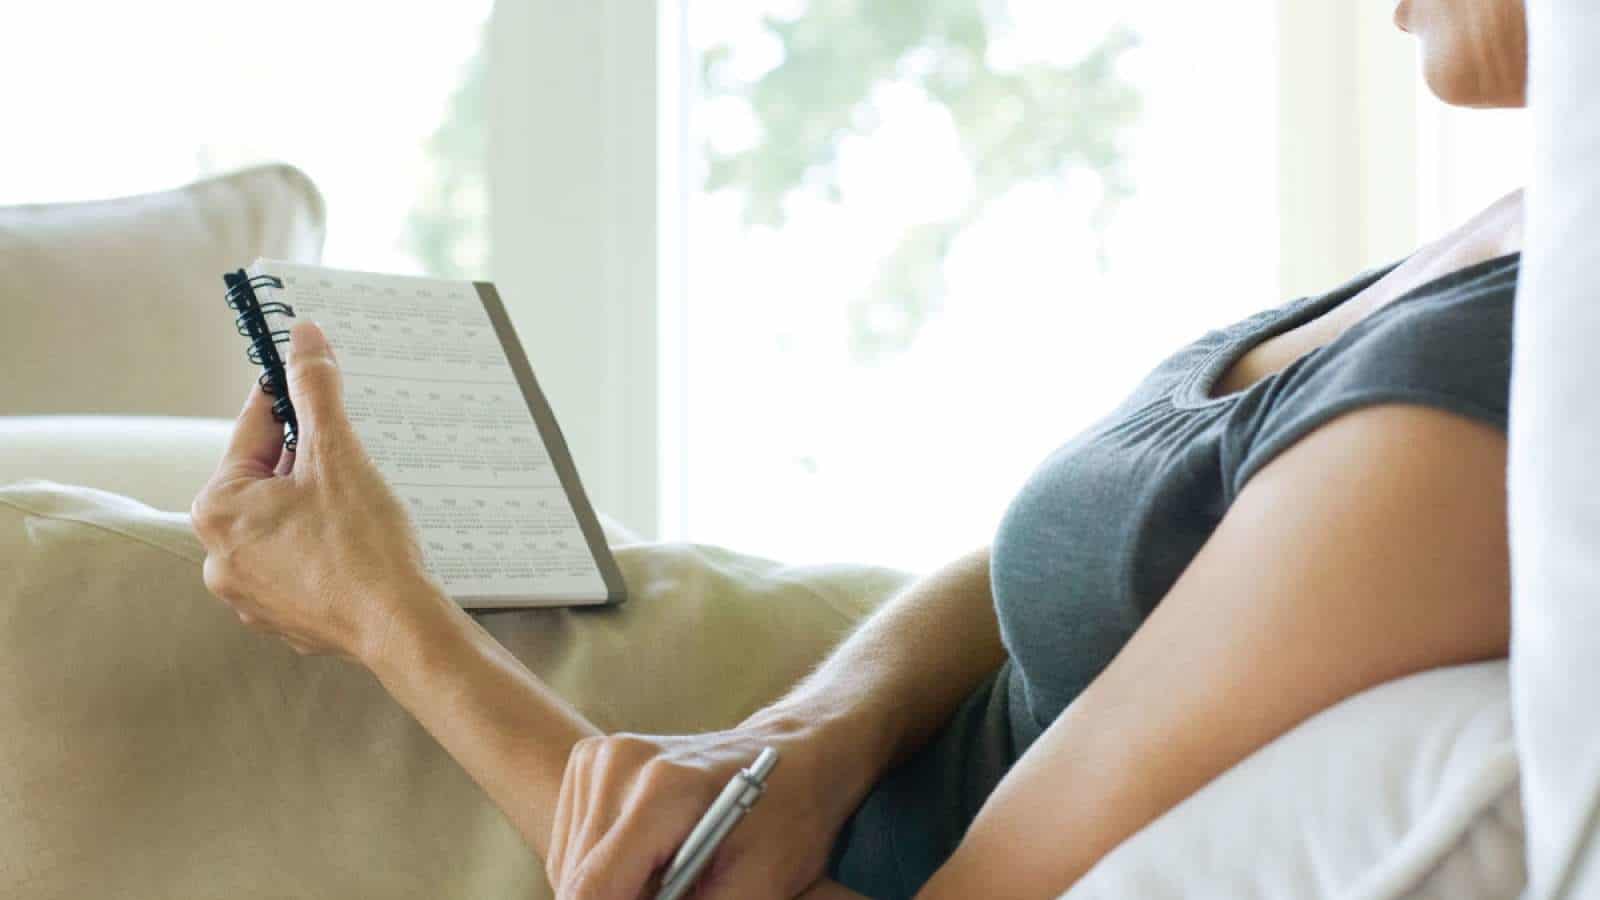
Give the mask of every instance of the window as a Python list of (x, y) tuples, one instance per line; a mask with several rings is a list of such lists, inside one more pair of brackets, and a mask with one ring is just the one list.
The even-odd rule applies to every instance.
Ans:
[(1257, 2), (1216, 10), (1170, 3), (1066, 4), (1045, 0), (848, 3), (823, 0), (690, 0), (687, 9), (692, 74), (685, 322), (685, 486), (675, 528), (688, 537), (796, 561), (859, 560), (917, 568), (933, 566), (987, 541), (1008, 499), (1042, 456), (1113, 407), (1154, 362), (1204, 331), (1282, 301), (1278, 295), (1277, 52), (1274, 4)]
[(1104, 5), (1038, 0), (609, 0), (536, 4), (479, 0), (394, 8), (371, 4), (180, 2), (147, 7), (68, 0), (28, 7), (26, 26), (0, 30), (0, 74), (11, 90), (0, 203), (47, 202), (147, 191), (251, 163), (283, 159), (308, 171), (329, 202), (328, 265), (496, 279), (597, 506), (639, 534), (716, 543), (794, 561), (859, 560), (926, 569), (988, 539), (1009, 497), (1043, 456), (1109, 410), (1156, 360), (1202, 332), (1393, 258), (1455, 225), (1521, 181), (1528, 153), (1518, 114), (1448, 111), (1419, 91), (1413, 42), (1365, 5), (1246, 0), (1227, 8), (1146, 0)]
[(490, 6), (489, 0), (407, 6), (402, 14), (388, 5), (283, 0), (269, 5), (233, 1), (165, 3), (158, 5), (68, 1), (32, 4), (9, 15), (16, 27), (0, 28), (0, 78), (7, 86), (5, 166), (0, 167), (0, 203), (56, 202), (152, 191), (253, 163), (284, 160), (303, 168), (323, 191), (330, 214), (324, 261), (330, 265), (389, 271), (482, 274), (486, 249), (471, 237), (483, 228), (440, 228), (448, 220), (481, 216), (481, 149), (471, 146), (475, 136), (447, 124), (472, 93), (473, 60)]

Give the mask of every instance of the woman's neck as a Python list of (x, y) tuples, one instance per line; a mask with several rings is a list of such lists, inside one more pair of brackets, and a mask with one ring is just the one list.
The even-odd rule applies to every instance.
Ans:
[(1483, 261), (1520, 251), (1522, 244), (1523, 216), (1523, 193), (1520, 189), (1505, 196), (1464, 224), (1417, 251), (1403, 263), (1356, 298), (1338, 308), (1338, 322), (1328, 326), (1343, 325), (1362, 318), (1419, 285)]

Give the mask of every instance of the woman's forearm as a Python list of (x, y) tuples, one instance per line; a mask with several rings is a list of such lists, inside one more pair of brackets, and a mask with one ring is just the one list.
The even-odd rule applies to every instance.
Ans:
[[(865, 622), (819, 669), (778, 702), (751, 717), (752, 724), (828, 735), (838, 752), (855, 756), (853, 793), (864, 793), (875, 775), (926, 740), (1003, 657), (988, 581), (988, 553), (980, 550), (919, 581)], [(446, 597), (430, 597), (426, 601), (395, 605), (415, 612), (399, 619), (363, 660), (393, 697), (435, 737), (504, 812), (542, 859), (547, 852), (562, 779), (572, 745), (598, 731)]]
[(541, 859), (546, 857), (563, 775), (571, 748), (579, 740), (599, 732), (523, 665), (448, 597), (403, 605), (418, 612), (398, 620), (364, 661), (391, 695), (435, 737), (507, 816)]
[[(335, 654), (360, 660), (488, 794), (557, 877), (580, 883), (616, 878), (628, 862), (634, 894), (652, 875), (640, 865), (669, 857), (730, 778), (765, 746), (782, 747), (785, 775), (769, 788), (786, 817), (760, 816), (730, 839), (723, 879), (800, 893), (822, 872), (830, 839), (880, 766), (927, 737), (1001, 656), (988, 590), (987, 553), (974, 554), (921, 583), (874, 616), (821, 670), (764, 715), (767, 723), (696, 736), (603, 736), (460, 609), (428, 574), (406, 511), (365, 452), (344, 410), (339, 369), (325, 336), (313, 323), (299, 322), (293, 330), (288, 389), (299, 415), (300, 441), (294, 454), (284, 454), (282, 426), (272, 414), (272, 398), (253, 385), (218, 470), (190, 507), (196, 533), (208, 552), (202, 572), (207, 587), (247, 625), (278, 636), (299, 652)], [(623, 805), (623, 797), (645, 797), (648, 802)], [(867, 764), (850, 766), (850, 753)]]
[(816, 671), (782, 699), (751, 717), (751, 722), (766, 723), (788, 720), (837, 735), (837, 752), (852, 755), (857, 765), (850, 768), (867, 782), (853, 786), (863, 792), (877, 774), (924, 743), (985, 677), (1002, 664), (1004, 653), (990, 589), (988, 549), (969, 554), (922, 579), (887, 604), (860, 626)]
[[(874, 775), (927, 739), (981, 679), (1004, 659), (988, 584), (988, 553), (980, 550), (919, 581), (869, 619), (814, 673), (781, 700), (752, 717), (752, 722), (782, 730), (825, 734), (839, 752), (857, 757), (855, 794), (866, 791)], [(433, 735), (504, 812), (542, 859), (547, 853), (562, 779), (573, 744), (599, 732), (452, 602), (441, 596), (395, 606), (414, 611), (399, 619), (363, 660), (393, 697)]]
[(207, 587), (247, 625), (279, 636), (300, 653), (329, 653), (360, 660), (489, 794), (542, 857), (547, 851), (566, 761), (574, 744), (595, 730), (468, 617), (429, 575), (405, 507), (364, 450), (343, 406), (343, 378), (326, 336), (313, 322), (299, 321), (292, 330), (287, 390), (299, 417), (299, 441), (293, 454), (284, 452), (283, 428), (273, 411), (273, 398), (254, 383), (217, 471), (190, 507), (194, 529), (208, 553), (201, 572)]

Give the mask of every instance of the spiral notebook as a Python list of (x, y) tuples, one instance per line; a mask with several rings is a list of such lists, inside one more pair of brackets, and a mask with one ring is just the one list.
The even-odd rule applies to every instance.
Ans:
[(617, 604), (626, 598), (623, 582), (550, 407), (539, 387), (493, 284), (353, 272), (260, 259), (248, 269), (223, 276), (239, 333), (249, 340), (248, 356), (261, 367), (260, 384), (274, 398), (273, 413), (285, 426), (285, 446), (296, 446), (299, 426), (287, 390), (285, 364), (293, 353), (288, 331), (294, 317), (312, 318), (325, 330), (339, 360), (347, 412), (370, 457), (409, 510), (429, 571), (463, 607), (474, 609)]

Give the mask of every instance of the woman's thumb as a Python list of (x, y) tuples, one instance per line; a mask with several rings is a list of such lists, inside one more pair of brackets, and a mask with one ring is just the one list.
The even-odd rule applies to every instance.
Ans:
[(332, 348), (320, 326), (309, 320), (300, 320), (291, 328), (287, 369), (288, 390), (300, 425), (302, 447), (317, 440), (318, 433), (342, 432), (348, 425), (343, 405), (342, 380)]

